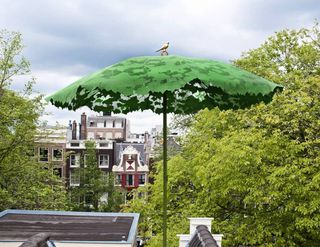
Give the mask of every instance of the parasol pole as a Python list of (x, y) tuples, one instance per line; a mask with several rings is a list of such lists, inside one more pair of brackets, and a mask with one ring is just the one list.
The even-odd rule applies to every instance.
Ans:
[(163, 247), (167, 247), (167, 184), (168, 180), (167, 171), (167, 96), (165, 91), (163, 94)]
[[(166, 90), (163, 94), (163, 247), (167, 247), (167, 185), (168, 181), (167, 170), (167, 97)], [(157, 51), (161, 51), (161, 56), (165, 56), (169, 55), (167, 51), (169, 44), (169, 42), (163, 45), (163, 47), (159, 50)]]

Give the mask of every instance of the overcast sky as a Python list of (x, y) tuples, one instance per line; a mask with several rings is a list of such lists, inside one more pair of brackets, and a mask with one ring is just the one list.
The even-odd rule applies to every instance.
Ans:
[[(87, 74), (111, 64), (133, 56), (155, 55), (154, 51), (166, 41), (170, 42), (170, 54), (197, 57), (203, 57), (218, 60), (229, 61), (239, 57), (243, 51), (257, 47), (270, 35), (285, 28), (292, 28), (311, 27), (316, 19), (320, 20), (320, 5), (319, 0), (191, 0), (163, 0), (159, 1), (145, 0), (70, 0), (66, 1), (54, 0), (50, 1), (46, 0), (0, 0), (0, 29), (22, 32), (25, 46), (24, 55), (30, 60), (32, 67), (32, 75), (37, 78), (36, 90), (46, 95), (62, 88)], [(136, 112), (128, 115), (131, 125), (132, 132), (144, 132), (157, 124), (161, 124), (161, 116), (148, 112)], [(52, 114), (44, 117), (51, 125), (57, 121), (66, 125), (70, 119), (79, 121), (82, 111), (92, 114), (88, 109), (83, 108), (76, 112), (59, 109), (49, 105), (46, 110)], [(12, 89), (21, 89), (23, 84), (22, 80), (17, 79), (12, 85)]]

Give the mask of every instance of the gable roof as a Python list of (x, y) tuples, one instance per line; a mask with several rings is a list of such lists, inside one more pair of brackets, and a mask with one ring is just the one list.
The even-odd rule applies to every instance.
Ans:
[(145, 164), (147, 163), (145, 159), (147, 158), (145, 156), (144, 145), (143, 143), (116, 143), (115, 146), (115, 164), (118, 165), (121, 159), (121, 154), (127, 147), (131, 146), (135, 149), (140, 153), (140, 157), (143, 164)]

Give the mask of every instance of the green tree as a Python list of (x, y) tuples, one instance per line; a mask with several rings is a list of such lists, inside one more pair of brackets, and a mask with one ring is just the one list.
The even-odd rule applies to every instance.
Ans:
[[(172, 233), (170, 246), (178, 246), (178, 240), (174, 237), (175, 233), (187, 233), (187, 217), (214, 217), (213, 232), (224, 234), (224, 246), (317, 246), (320, 241), (319, 235), (320, 203), (320, 141), (320, 66), (319, 28), (317, 22), (312, 29), (286, 30), (278, 32), (258, 48), (244, 53), (240, 59), (233, 61), (237, 66), (284, 85), (286, 89), (280, 94), (276, 95), (270, 105), (260, 104), (245, 110), (232, 111), (204, 110), (197, 114), (189, 130), (180, 155), (171, 159), (168, 163), (169, 185), (169, 227)], [(150, 186), (148, 197), (131, 202), (132, 211), (141, 211), (145, 220), (150, 218), (152, 230), (155, 235), (148, 245), (156, 247), (161, 235), (161, 195), (162, 181), (160, 165), (155, 176), (155, 184)], [(147, 209), (143, 209), (144, 203), (138, 200), (144, 200), (148, 204)]]
[(109, 173), (108, 176), (106, 183), (107, 181), (108, 195), (108, 201), (100, 206), (100, 211), (109, 212), (120, 212), (124, 203), (125, 198), (126, 194), (126, 190), (119, 187), (116, 187), (114, 182), (115, 180), (114, 174), (113, 173)]
[(39, 118), (43, 111), (42, 96), (31, 97), (34, 80), (27, 81), (24, 90), (20, 93), (10, 90), (9, 87), (16, 75), (24, 75), (30, 71), (28, 61), (21, 56), (22, 45), (20, 33), (1, 31), (0, 34), (0, 210), (11, 208), (22, 209), (65, 209), (67, 201), (66, 193), (62, 181), (49, 170), (34, 157), (34, 144), (36, 139), (37, 129)]
[[(101, 170), (98, 166), (96, 148), (95, 149), (96, 143), (93, 141), (86, 141), (85, 145), (86, 149), (84, 154), (83, 161), (79, 168), (77, 168), (76, 173), (80, 179), (80, 185), (75, 187), (71, 187), (71, 198), (74, 210), (89, 211), (119, 211), (121, 203), (123, 203), (121, 191), (115, 188), (114, 183), (114, 178), (112, 173), (106, 173)], [(104, 196), (105, 200), (102, 200)]]

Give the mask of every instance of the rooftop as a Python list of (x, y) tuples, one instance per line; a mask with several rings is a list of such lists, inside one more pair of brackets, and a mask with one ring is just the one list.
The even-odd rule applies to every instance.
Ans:
[(133, 243), (137, 229), (139, 214), (109, 213), (77, 212), (53, 211), (12, 210), (6, 210), (0, 213), (0, 243), (3, 241), (25, 241), (30, 237), (41, 232), (50, 234), (50, 239), (54, 241), (63, 242), (84, 242), (97, 241), (105, 243), (110, 242)]

